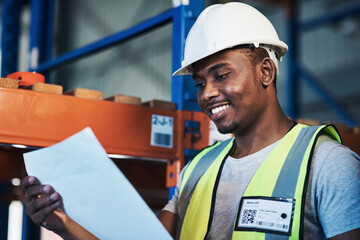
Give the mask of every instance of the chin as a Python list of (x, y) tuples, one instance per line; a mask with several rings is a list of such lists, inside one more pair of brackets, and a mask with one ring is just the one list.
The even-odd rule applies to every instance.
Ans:
[(236, 131), (237, 127), (235, 123), (234, 124), (226, 125), (216, 125), (219, 132), (223, 134), (234, 133)]

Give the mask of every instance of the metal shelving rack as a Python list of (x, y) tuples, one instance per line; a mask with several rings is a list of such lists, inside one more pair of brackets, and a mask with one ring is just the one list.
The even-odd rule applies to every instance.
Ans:
[[(173, 50), (172, 69), (176, 69), (180, 66), (184, 48), (185, 36), (196, 17), (204, 7), (203, 1), (190, 0), (190, 4), (171, 9), (142, 23), (91, 44), (69, 52), (55, 58), (51, 58), (52, 40), (52, 33), (54, 14), (55, 0), (31, 0), (31, 25), (30, 42), (31, 70), (45, 72), (64, 64), (103, 49), (130, 39), (164, 24), (173, 22), (173, 41), (172, 46)], [(297, 84), (299, 78), (303, 81), (332, 109), (340, 116), (347, 125), (353, 126), (359, 123), (351, 117), (331, 95), (328, 91), (323, 88), (319, 83), (298, 61), (300, 57), (297, 48), (299, 41), (299, 34), (315, 29), (349, 16), (360, 14), (360, 2), (337, 9), (304, 22), (298, 20), (296, 12), (298, 0), (284, 1), (279, 0), (278, 2), (288, 6), (286, 40), (289, 46), (287, 70), (286, 105), (285, 109), (287, 114), (293, 118), (298, 118), (299, 94)], [(19, 17), (24, 0), (2, 0), (2, 28), (1, 49), (6, 49), (1, 52), (1, 76), (17, 71), (17, 65), (19, 30)], [(179, 109), (194, 110), (199, 110), (196, 101), (196, 96), (189, 77), (172, 77), (172, 101), (176, 103)]]
[(285, 112), (295, 120), (299, 115), (298, 109), (299, 103), (299, 94), (298, 79), (305, 83), (314, 93), (318, 95), (321, 100), (340, 117), (344, 123), (350, 127), (360, 124), (360, 123), (349, 114), (345, 110), (329, 91), (325, 89), (318, 79), (317, 79), (309, 72), (306, 69), (299, 60), (301, 56), (298, 50), (299, 42), (299, 35), (312, 30), (326, 26), (332, 23), (347, 17), (360, 14), (360, 2), (342, 7), (338, 8), (325, 14), (313, 18), (303, 22), (299, 21), (297, 12), (299, 0), (283, 1), (283, 3), (287, 5), (287, 14), (286, 31), (287, 37), (286, 41), (289, 47), (287, 68), (287, 75), (288, 75), (286, 87), (286, 103)]
[[(196, 98), (191, 77), (187, 76), (172, 77), (172, 100), (177, 106), (177, 111), (169, 111), (136, 106), (131, 106), (103, 101), (77, 99), (67, 96), (56, 96), (17, 89), (0, 89), (0, 95), (4, 101), (20, 102), (25, 98), (30, 100), (41, 108), (41, 102), (50, 102), (55, 105), (60, 104), (80, 104), (77, 109), (83, 109), (80, 105), (87, 106), (87, 109), (107, 109), (111, 112), (120, 112), (125, 111), (127, 116), (136, 117), (140, 112), (146, 115), (161, 114), (173, 117), (175, 121), (174, 148), (158, 151), (146, 143), (142, 143), (142, 139), (148, 139), (148, 134), (142, 138), (136, 140), (139, 146), (131, 150), (126, 141), (122, 141), (121, 138), (108, 132), (132, 132), (128, 129), (123, 129), (119, 126), (110, 129), (101, 124), (104, 119), (98, 121), (88, 122), (95, 116), (90, 112), (72, 114), (75, 121), (65, 115), (63, 121), (76, 123), (66, 127), (70, 132), (86, 124), (94, 127), (105, 149), (110, 153), (124, 154), (132, 157), (166, 159), (166, 184), (169, 188), (169, 197), (173, 195), (177, 177), (185, 159), (191, 159), (197, 150), (202, 148), (208, 144), (208, 121), (205, 115), (192, 110), (199, 110), (196, 103)], [(173, 24), (172, 53), (172, 70), (174, 71), (180, 67), (183, 54), (185, 37), (197, 16), (204, 7), (203, 2), (193, 0), (187, 5), (181, 5), (166, 11), (141, 23), (90, 44), (53, 58), (51, 54), (52, 44), (52, 32), (54, 17), (55, 0), (31, 0), (30, 52), (30, 70), (45, 74), (53, 69), (81, 58), (132, 39), (166, 24)], [(8, 118), (4, 119), (7, 127), (0, 129), (1, 141), (6, 144), (21, 144), (38, 147), (48, 146), (64, 138), (63, 130), (54, 132), (50, 126), (39, 132), (40, 126), (48, 122), (60, 120), (53, 118), (54, 114), (42, 114), (42, 121), (35, 123), (27, 120), (21, 128), (14, 130), (14, 122)], [(8, 49), (2, 52), (1, 76), (17, 71), (17, 55), (19, 32), (19, 17), (24, 0), (2, 0), (2, 7), (2, 49)], [(23, 239), (39, 239), (39, 230), (27, 220), (24, 221)], [(4, 206), (0, 208), (1, 214), (0, 237), (6, 239), (8, 207), (8, 203), (4, 202)], [(20, 118), (26, 109), (17, 104), (18, 110), (5, 109)], [(115, 126), (116, 118), (106, 116), (107, 126)], [(30, 116), (22, 116), (28, 118), (39, 117), (27, 111)], [(16, 158), (21, 162), (21, 154), (18, 150)], [(142, 132), (148, 132), (150, 126), (147, 126)], [(132, 136), (128, 136), (124, 139), (128, 139)], [(53, 137), (49, 133), (53, 132)]]
[[(65, 95), (60, 95), (38, 92), (22, 89), (0, 88), (0, 101), (4, 103), (0, 109), (1, 120), (0, 131), (0, 179), (3, 183), (4, 188), (0, 195), (4, 208), (1, 215), (3, 226), (1, 233), (6, 238), (9, 201), (18, 199), (19, 194), (13, 194), (17, 189), (9, 186), (11, 178), (24, 178), (25, 170), (23, 164), (22, 153), (35, 149), (52, 145), (87, 127), (91, 127), (106, 151), (138, 190), (150, 206), (157, 208), (163, 206), (166, 202), (167, 197), (157, 195), (160, 189), (161, 194), (168, 188), (172, 189), (176, 184), (180, 171), (184, 164), (185, 153), (201, 149), (208, 145), (209, 120), (206, 115), (200, 112), (166, 109), (120, 103), (104, 100), (95, 100)], [(153, 134), (152, 129), (154, 117), (170, 119), (164, 124), (171, 125), (172, 132), (169, 136), (172, 140), (172, 144), (168, 143), (164, 145), (152, 144)], [(38, 228), (25, 218), (23, 228), (26, 235), (25, 239), (33, 239), (34, 233)], [(19, 150), (14, 145), (26, 147)], [(192, 125), (197, 125), (196, 134)], [(161, 119), (160, 125), (165, 123)], [(196, 138), (196, 143), (192, 140)], [(133, 164), (123, 164), (128, 162)]]

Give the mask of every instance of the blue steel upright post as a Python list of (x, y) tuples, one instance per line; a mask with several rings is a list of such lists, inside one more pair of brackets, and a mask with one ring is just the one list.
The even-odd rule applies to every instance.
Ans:
[[(0, 63), (1, 61), (0, 69), (1, 73), (0, 77), (4, 77), (9, 74), (17, 71), (18, 67), (19, 36), (20, 26), (20, 14), (23, 0), (2, 0), (1, 25), (1, 40)], [(7, 239), (8, 225), (9, 206), (9, 202), (5, 200), (0, 201), (0, 239)], [(10, 193), (9, 182), (5, 181), (0, 181), (0, 195), (6, 195)]]
[(9, 74), (18, 71), (18, 62), (19, 42), (20, 20), (20, 16), (21, 8), (23, 4), (23, 0), (2, 0), (2, 12), (1, 14), (2, 18), (1, 25), (2, 23), (1, 38), (1, 43), (0, 60), (1, 64), (0, 69), (1, 69), (1, 73), (0, 77), (4, 77)]
[[(196, 19), (200, 13), (204, 8), (204, 1), (194, 0), (190, 0), (189, 5), (182, 5), (175, 10), (178, 11), (174, 13), (173, 20), (172, 47), (172, 72), (176, 71), (177, 69), (181, 67), (181, 62), (184, 56), (185, 39), (190, 29), (194, 23)], [(183, 110), (200, 111), (200, 108), (197, 103), (197, 90), (191, 76), (172, 76), (171, 89), (171, 98), (172, 102), (176, 103), (178, 110)], [(175, 187), (169, 187), (169, 198), (170, 200), (175, 192)], [(187, 162), (188, 158), (192, 157), (192, 154), (189, 155), (190, 149), (186, 149), (185, 154), (185, 162)]]
[[(29, 64), (29, 69), (36, 69), (41, 62), (47, 61), (51, 59), (53, 36), (54, 15), (55, 5), (54, 0), (31, 0), (31, 21), (30, 29)], [(46, 76), (45, 79), (48, 80)]]
[[(190, 0), (189, 5), (183, 5), (178, 8), (178, 12), (174, 16), (173, 22), (172, 55), (172, 73), (176, 70), (181, 67), (181, 62), (184, 56), (184, 52), (185, 40), (188, 33), (190, 29), (194, 23), (197, 17), (204, 8), (204, 2), (196, 0)], [(177, 104), (178, 110), (196, 110), (200, 111), (199, 107), (196, 100), (197, 92), (196, 88), (191, 76), (173, 76), (172, 78), (171, 95), (172, 93), (171, 100)]]
[[(9, 202), (5, 200), (1, 201), (0, 202), (0, 239), (7, 239), (8, 226), (9, 206)], [(10, 183), (1, 181), (0, 184), (0, 194), (5, 196), (8, 195), (11, 190), (10, 189), (9, 184)]]

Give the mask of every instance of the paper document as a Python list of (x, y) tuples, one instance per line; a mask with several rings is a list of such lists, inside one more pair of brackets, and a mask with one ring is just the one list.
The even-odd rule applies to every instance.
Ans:
[(43, 184), (50, 184), (62, 195), (66, 213), (73, 219), (97, 237), (101, 239), (142, 239), (166, 240), (172, 239), (155, 215), (130, 183), (122, 173), (110, 159), (90, 128), (86, 128), (80, 132), (61, 142), (50, 147), (30, 152), (24, 154), (25, 164), (28, 175), (36, 176)]

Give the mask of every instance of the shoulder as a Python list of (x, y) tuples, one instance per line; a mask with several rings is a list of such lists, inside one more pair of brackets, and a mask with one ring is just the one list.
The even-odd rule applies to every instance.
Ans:
[(355, 181), (360, 186), (360, 157), (356, 153), (352, 151), (347, 147), (338, 143), (338, 142), (325, 135), (320, 135), (315, 147), (315, 153), (313, 161), (313, 175), (316, 179), (318, 184), (325, 184), (331, 187), (341, 186), (343, 184), (347, 184), (349, 181), (354, 182), (357, 178), (359, 181)]
[(316, 144), (315, 148), (314, 165), (319, 169), (319, 173), (323, 174), (330, 170), (334, 170), (337, 172), (344, 170), (356, 173), (360, 165), (360, 157), (356, 153), (352, 151), (347, 147), (330, 138), (329, 136), (325, 135), (320, 135)]
[(325, 135), (321, 135), (319, 138), (315, 148), (315, 152), (312, 169), (312, 183), (315, 190), (316, 206), (319, 220), (327, 238), (340, 234), (360, 227), (360, 217), (358, 213), (360, 212), (360, 206), (358, 203), (360, 199), (360, 157), (354, 152)]

